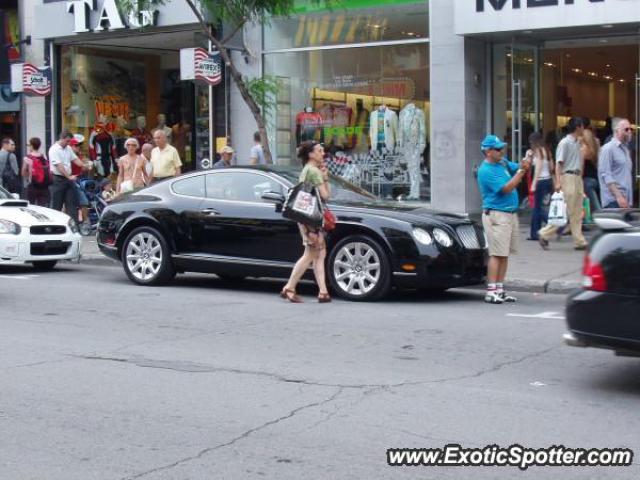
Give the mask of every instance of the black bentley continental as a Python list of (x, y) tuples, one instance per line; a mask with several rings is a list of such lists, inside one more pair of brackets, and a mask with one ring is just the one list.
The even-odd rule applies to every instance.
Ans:
[[(104, 212), (98, 227), (98, 246), (104, 254), (121, 262), (129, 280), (141, 285), (168, 283), (177, 273), (190, 272), (214, 273), (222, 278), (239, 279), (247, 277), (287, 278), (303, 248), (297, 224), (283, 217), (281, 213), (286, 194), (296, 182), (301, 169), (294, 167), (267, 166), (200, 171), (163, 181), (113, 202)], [(337, 217), (337, 226), (327, 237), (327, 273), (333, 293), (348, 300), (365, 301), (382, 297), (393, 287), (435, 291), (481, 283), (485, 279), (487, 258), (486, 241), (482, 228), (466, 216), (434, 211), (400, 202), (386, 203), (378, 200), (367, 192), (337, 177), (330, 177), (332, 197), (328, 205)]]

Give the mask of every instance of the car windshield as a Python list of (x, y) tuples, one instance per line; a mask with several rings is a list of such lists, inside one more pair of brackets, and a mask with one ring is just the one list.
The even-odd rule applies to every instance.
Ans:
[[(329, 180), (331, 191), (331, 202), (363, 203), (370, 203), (377, 200), (375, 196), (363, 189), (341, 178), (334, 175), (330, 175)], [(299, 182), (299, 177), (302, 167), (289, 167), (287, 168), (281, 168), (273, 169), (273, 171), (294, 185)]]
[(9, 192), (4, 189), (4, 188), (0, 186), (0, 200), (11, 199), (12, 197)]

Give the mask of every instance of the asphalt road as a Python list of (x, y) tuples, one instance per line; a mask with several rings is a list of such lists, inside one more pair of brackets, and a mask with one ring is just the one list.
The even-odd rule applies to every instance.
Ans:
[(295, 306), (278, 298), (279, 283), (258, 280), (227, 286), (214, 276), (181, 275), (172, 287), (146, 288), (131, 285), (120, 268), (66, 264), (54, 272), (36, 275), (28, 269), (0, 269), (0, 479), (76, 480), (101, 479), (280, 479), (639, 478), (639, 467), (533, 467), (523, 473), (515, 467), (388, 467), (385, 452), (390, 447), (434, 448), (457, 442), (466, 447), (520, 444), (526, 447), (629, 447), (640, 453), (638, 402), (640, 398), (640, 360), (614, 357), (610, 352), (566, 347), (561, 343), (563, 296), (521, 294), (518, 305), (484, 305), (479, 291), (459, 290), (431, 299), (412, 294), (396, 294), (382, 303), (360, 304), (337, 301), (325, 306), (312, 301), (313, 288), (303, 288), (307, 303)]

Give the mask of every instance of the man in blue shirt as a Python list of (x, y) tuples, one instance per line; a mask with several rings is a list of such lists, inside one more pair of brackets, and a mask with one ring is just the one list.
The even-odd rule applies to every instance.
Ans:
[(505, 293), (503, 284), (507, 269), (509, 253), (516, 253), (519, 234), (519, 225), (517, 213), (519, 202), (517, 191), (517, 187), (524, 177), (531, 164), (530, 158), (524, 159), (521, 165), (509, 161), (504, 158), (504, 150), (507, 144), (494, 135), (487, 135), (481, 143), (481, 150), (486, 157), (478, 171), (478, 183), (483, 202), (482, 206), (483, 210), (482, 221), (489, 245), (488, 283), (487, 292), (484, 299), (487, 303), (497, 304), (516, 301), (515, 297), (510, 296)]

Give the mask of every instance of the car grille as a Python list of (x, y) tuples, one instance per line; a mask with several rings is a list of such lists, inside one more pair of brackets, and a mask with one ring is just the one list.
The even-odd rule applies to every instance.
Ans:
[(478, 250), (484, 247), (484, 237), (481, 232), (478, 231), (474, 225), (465, 225), (457, 227), (456, 231), (465, 248), (471, 250)]
[(61, 225), (48, 225), (46, 226), (34, 226), (30, 227), (30, 233), (33, 235), (60, 235), (66, 233), (66, 227)]
[(61, 242), (55, 242), (30, 243), (30, 251), (31, 255), (36, 256), (61, 255), (65, 254), (69, 248), (72, 242)]

